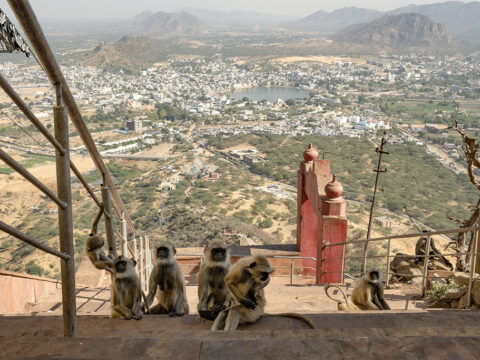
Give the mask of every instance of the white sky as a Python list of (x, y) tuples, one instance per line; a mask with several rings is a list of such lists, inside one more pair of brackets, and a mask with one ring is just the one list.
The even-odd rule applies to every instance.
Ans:
[[(192, 7), (219, 10), (249, 10), (280, 15), (289, 15), (299, 17), (304, 17), (318, 10), (331, 11), (342, 7), (353, 6), (384, 11), (393, 9), (413, 3), (418, 5), (434, 3), (442, 1), (416, 0), (338, 0), (334, 1), (316, 0), (29, 0), (39, 19), (44, 18), (123, 18), (132, 17), (146, 10), (172, 12), (187, 7)], [(4, 9), (8, 6), (5, 0), (0, 0), (0, 8)]]

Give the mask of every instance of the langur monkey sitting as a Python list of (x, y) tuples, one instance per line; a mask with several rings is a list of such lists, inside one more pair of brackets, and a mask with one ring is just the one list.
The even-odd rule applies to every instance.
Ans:
[(142, 317), (144, 312), (142, 304), (142, 292), (140, 282), (135, 270), (136, 262), (134, 259), (129, 259), (120, 255), (113, 262), (113, 273), (111, 289), (111, 318), (122, 318), (128, 320), (133, 319), (140, 320)]
[(189, 306), (186, 297), (186, 292), (184, 276), (175, 258), (176, 250), (172, 245), (166, 244), (162, 244), (156, 250), (156, 263), (150, 276), (149, 285), (149, 293), (147, 297), (147, 306), (151, 305), (156, 294), (158, 304), (151, 308), (150, 311), (153, 314), (167, 314), (170, 316), (182, 316), (189, 313)]
[(352, 301), (360, 310), (390, 310), (389, 306), (384, 299), (384, 288), (380, 276), (380, 272), (377, 270), (370, 270), (358, 280), (352, 293)]
[(225, 279), (231, 295), (235, 303), (218, 314), (212, 326), (211, 330), (236, 330), (239, 324), (252, 323), (256, 321), (262, 316), (287, 316), (302, 319), (312, 328), (316, 328), (311, 320), (302, 315), (293, 313), (277, 314), (273, 315), (264, 313), (264, 310), (266, 302), (264, 288), (270, 283), (270, 275), (273, 271), (266, 257), (262, 255), (248, 257), (241, 259), (231, 267)]
[(197, 308), (199, 315), (203, 318), (210, 320), (215, 320), (219, 312), (225, 309), (230, 304), (231, 299), (228, 295), (228, 288), (225, 283), (225, 278), (231, 265), (230, 262), (230, 251), (224, 243), (218, 240), (213, 240), (204, 248), (204, 256), (201, 263), (198, 275), (198, 295), (199, 301)]
[(102, 237), (97, 234), (98, 223), (104, 211), (103, 205), (102, 205), (94, 221), (91, 232), (86, 242), (86, 251), (89, 258), (92, 264), (98, 269), (104, 269), (112, 274), (112, 271), (113, 260), (105, 254), (104, 249), (104, 241)]

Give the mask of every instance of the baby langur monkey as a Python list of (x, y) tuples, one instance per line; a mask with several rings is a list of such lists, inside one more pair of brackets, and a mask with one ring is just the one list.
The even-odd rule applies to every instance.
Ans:
[(360, 310), (390, 310), (389, 306), (384, 299), (384, 288), (380, 276), (380, 272), (377, 270), (370, 270), (362, 277), (358, 281), (352, 293), (352, 301)]
[(122, 318), (128, 320), (133, 319), (140, 320), (142, 317), (144, 312), (142, 304), (142, 292), (140, 282), (135, 270), (136, 262), (134, 259), (129, 259), (120, 255), (113, 261), (113, 275), (111, 289), (111, 318)]
[(248, 257), (241, 259), (231, 267), (225, 279), (231, 295), (235, 303), (218, 314), (212, 326), (211, 330), (236, 330), (239, 324), (252, 323), (256, 321), (263, 316), (284, 316), (297, 318), (306, 322), (312, 329), (316, 326), (306, 317), (302, 315), (293, 313), (275, 314), (265, 314), (264, 310), (266, 302), (264, 288), (270, 283), (270, 275), (273, 271), (266, 257), (262, 255)]
[(225, 278), (231, 265), (230, 262), (230, 250), (224, 243), (218, 240), (213, 240), (204, 248), (204, 256), (201, 263), (198, 276), (198, 295), (199, 301), (197, 309), (200, 316), (208, 320), (215, 320), (219, 312), (225, 309), (230, 304), (231, 299), (228, 295), (228, 288), (225, 283)]
[(113, 260), (105, 254), (104, 249), (104, 241), (102, 237), (97, 234), (98, 223), (100, 220), (104, 211), (103, 205), (102, 205), (94, 221), (91, 232), (86, 242), (86, 251), (89, 258), (93, 265), (98, 269), (104, 269), (112, 274), (112, 271)]
[(149, 293), (147, 297), (147, 305), (151, 306), (156, 294), (159, 303), (149, 310), (153, 314), (167, 314), (170, 316), (182, 316), (189, 313), (189, 308), (186, 296), (185, 280), (179, 265), (174, 257), (176, 250), (172, 245), (166, 244), (162, 244), (156, 250), (156, 263), (150, 276), (149, 285)]

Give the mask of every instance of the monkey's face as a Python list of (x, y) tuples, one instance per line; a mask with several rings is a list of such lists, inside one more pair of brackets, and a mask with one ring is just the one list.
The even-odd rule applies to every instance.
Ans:
[(131, 270), (132, 272), (137, 262), (133, 259), (129, 259), (125, 257), (121, 256), (118, 256), (114, 261), (113, 266), (114, 274), (118, 277), (122, 277), (122, 275), (127, 275)]
[(159, 246), (156, 251), (156, 258), (161, 261), (164, 260), (166, 260), (174, 256), (172, 255), (176, 254), (176, 250), (173, 246), (167, 245), (161, 245), (163, 246)]
[(211, 257), (213, 261), (221, 262), (225, 261), (226, 257), (226, 250), (223, 248), (213, 248), (211, 251)]
[(115, 262), (115, 270), (119, 273), (124, 273), (127, 267), (127, 262), (122, 260), (122, 261)]
[(87, 246), (89, 251), (94, 251), (94, 250), (102, 248), (104, 245), (104, 241), (102, 237), (96, 234), (93, 234), (92, 232), (87, 240)]
[(258, 287), (263, 288), (269, 284), (270, 280), (270, 276), (273, 271), (274, 271), (271, 267), (266, 259), (266, 258), (261, 261), (253, 261), (250, 265), (250, 266), (252, 277), (256, 280), (254, 281), (261, 286)]
[(369, 272), (369, 281), (372, 282), (378, 282), (380, 275), (378, 271), (377, 270), (373, 270)]

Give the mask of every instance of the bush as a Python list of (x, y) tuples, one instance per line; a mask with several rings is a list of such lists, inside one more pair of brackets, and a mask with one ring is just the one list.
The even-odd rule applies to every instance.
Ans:
[(265, 219), (259, 222), (259, 227), (263, 229), (268, 228), (269, 228), (273, 225), (273, 221), (271, 219), (267, 218), (265, 218)]
[(41, 267), (32, 260), (26, 266), (26, 272), (31, 275), (42, 276), (44, 271), (43, 272), (43, 268)]

